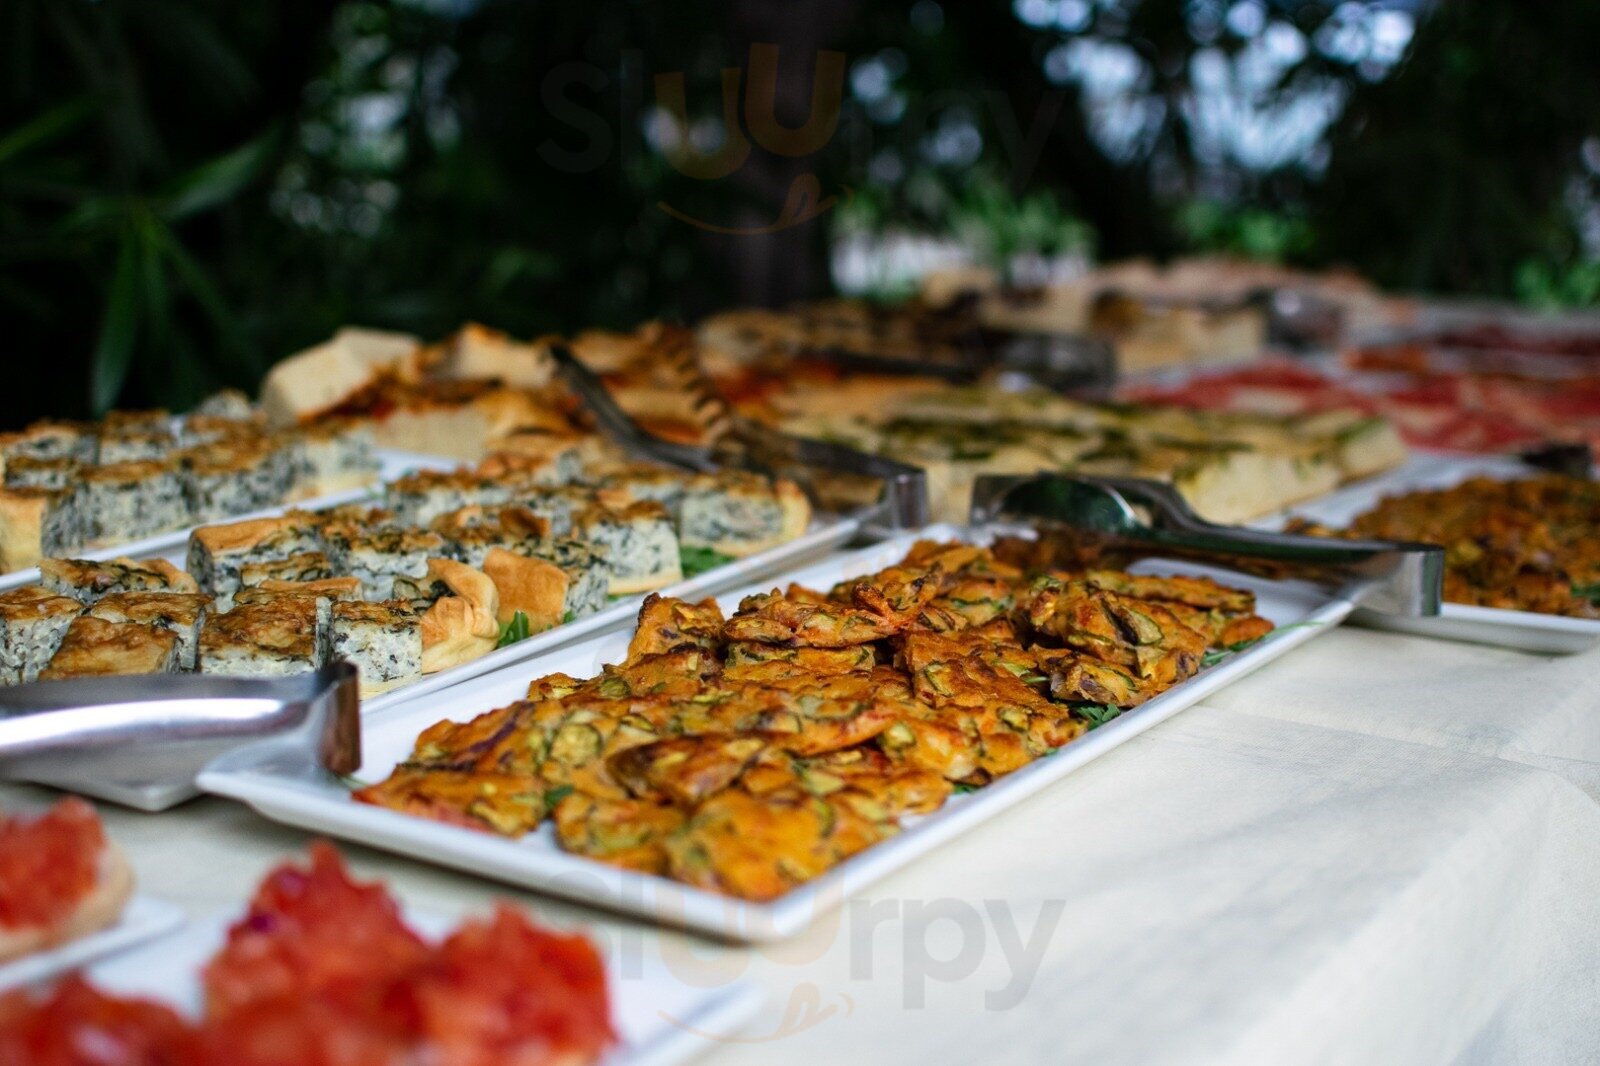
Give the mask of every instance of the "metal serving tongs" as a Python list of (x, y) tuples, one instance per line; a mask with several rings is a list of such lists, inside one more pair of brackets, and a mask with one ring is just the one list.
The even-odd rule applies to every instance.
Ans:
[(732, 410), (706, 380), (689, 348), (678, 345), (663, 354), (684, 392), (692, 414), (705, 429), (712, 447), (667, 441), (643, 429), (617, 403), (602, 381), (563, 344), (555, 343), (548, 350), (563, 381), (583, 400), (602, 430), (632, 458), (648, 460), (698, 472), (712, 472), (734, 465), (790, 478), (807, 490), (818, 505), (838, 513), (856, 513), (865, 526), (892, 530), (923, 527), (929, 521), (926, 476), (920, 468), (862, 452), (837, 443), (795, 436), (762, 426)]
[(971, 518), (974, 525), (1020, 517), (1069, 529), (1096, 550), (1135, 557), (1156, 555), (1206, 562), (1276, 578), (1298, 578), (1338, 589), (1341, 596), (1375, 613), (1410, 617), (1438, 615), (1441, 605), (1444, 552), (1437, 546), (1415, 543), (1326, 538), (1217, 525), (1198, 517), (1172, 485), (1136, 478), (1044, 474), (1035, 476), (983, 476), (975, 484)]
[(343, 660), (313, 672), (277, 679), (238, 679), (195, 674), (92, 678), (37, 682), (0, 689), (0, 776), (46, 783), (145, 810), (162, 810), (197, 794), (194, 777), (217, 757), (247, 744), (270, 743), (296, 764), (343, 774), (358, 770), (361, 758), (357, 669)]

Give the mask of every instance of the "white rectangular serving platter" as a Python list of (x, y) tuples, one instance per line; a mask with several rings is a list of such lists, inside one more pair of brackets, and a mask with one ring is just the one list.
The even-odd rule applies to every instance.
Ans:
[(73, 940), (52, 949), (33, 953), (0, 965), (0, 992), (44, 981), (163, 936), (185, 925), (186, 916), (183, 910), (168, 901), (144, 895), (133, 895), (129, 900), (117, 922), (107, 928)]
[[(661, 959), (634, 946), (641, 956), (623, 965), (618, 944), (601, 941), (611, 999), (612, 1021), (620, 1042), (600, 1060), (601, 1066), (673, 1066), (691, 1060), (735, 1033), (761, 1007), (762, 995), (752, 983), (740, 981), (713, 988), (696, 987), (675, 976)], [(86, 976), (105, 991), (157, 1000), (192, 1018), (199, 1015), (203, 1003), (199, 975), (207, 960), (225, 943), (230, 917), (219, 913), (197, 919), (177, 933), (89, 967)], [(435, 912), (405, 907), (406, 922), (432, 940), (445, 935), (460, 923)]]
[[(270, 819), (670, 925), (685, 927), (735, 941), (768, 941), (793, 936), (851, 894), (902, 868), (935, 847), (1016, 804), (1092, 760), (1340, 622), (1353, 609), (1350, 602), (1303, 583), (1266, 581), (1174, 562), (1151, 561), (1136, 568), (1143, 571), (1210, 574), (1258, 593), (1258, 611), (1283, 629), (1088, 734), (1053, 754), (970, 794), (955, 795), (935, 814), (904, 820), (902, 833), (874, 846), (771, 903), (751, 903), (692, 888), (661, 877), (622, 870), (559, 850), (548, 825), (517, 841), (353, 802), (344, 783), (264, 745), (239, 750), (213, 763), (198, 779), (203, 790), (242, 801)], [(410, 751), (419, 732), (442, 718), (465, 720), (523, 697), (529, 680), (558, 671), (585, 678), (624, 658), (631, 631), (621, 629), (513, 668), (485, 675), (433, 697), (406, 701), (363, 721), (363, 763), (355, 778), (365, 783), (380, 780)], [(896, 564), (918, 538), (956, 539), (970, 536), (954, 526), (934, 526), (855, 551), (837, 554), (815, 565), (718, 597), (729, 614), (744, 596), (794, 582), (819, 589)]]
[[(372, 495), (383, 484), (415, 471), (425, 469), (450, 469), (459, 464), (435, 456), (385, 449), (376, 449), (380, 468), (372, 485), (294, 502), (287, 504), (158, 533), (138, 540), (113, 545), (78, 549), (71, 554), (73, 558), (101, 561), (122, 557), (142, 558), (163, 557), (181, 567), (185, 560), (188, 538), (199, 525), (242, 521), (280, 515), (291, 509), (311, 510), (336, 506), (357, 501)], [(40, 581), (40, 570), (36, 567), (0, 575), (0, 591)]]
[[(1444, 604), (1438, 617), (1402, 618), (1357, 609), (1351, 621), (1370, 627), (1438, 638), (1495, 645), (1524, 651), (1549, 654), (1570, 654), (1585, 651), (1600, 641), (1600, 620), (1450, 603)], [(1477, 457), (1415, 452), (1404, 464), (1388, 472), (1338, 489), (1316, 500), (1297, 505), (1254, 524), (1262, 528), (1279, 529), (1294, 515), (1342, 528), (1360, 514), (1374, 507), (1385, 497), (1418, 490), (1451, 487), (1475, 475), (1506, 479), (1529, 476), (1534, 471), (1515, 460), (1503, 457)]]

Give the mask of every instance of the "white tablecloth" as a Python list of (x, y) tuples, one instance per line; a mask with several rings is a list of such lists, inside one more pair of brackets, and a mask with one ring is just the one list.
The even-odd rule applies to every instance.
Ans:
[(1432, 640), (1347, 626), (1309, 641), (1268, 668), (1214, 695), (1209, 702), (1219, 707), (1335, 729), (1497, 757), (1553, 770), (1600, 798), (1600, 649), (1567, 656), (1538, 655), (1479, 645)]
[[(711, 984), (749, 975), (769, 994), (763, 1014), (743, 1033), (708, 1036), (709, 1063), (1155, 1063), (1600, 1063), (1600, 819), (1589, 761), (1600, 748), (1600, 662), (1594, 655), (1547, 662), (1511, 653), (1356, 631), (1334, 632), (1089, 766), (1060, 785), (884, 882), (800, 939), (751, 950), (653, 931), (524, 894), (542, 917), (588, 923), (612, 949), (663, 954), (684, 978)], [(210, 799), (158, 816), (105, 809), (110, 830), (132, 856), (144, 889), (200, 911), (236, 910), (263, 871), (306, 840), (239, 807)], [(359, 873), (382, 876), (415, 904), (459, 912), (515, 891), (356, 847), (345, 847)], [(44, 789), (5, 786), (0, 804), (45, 802)]]

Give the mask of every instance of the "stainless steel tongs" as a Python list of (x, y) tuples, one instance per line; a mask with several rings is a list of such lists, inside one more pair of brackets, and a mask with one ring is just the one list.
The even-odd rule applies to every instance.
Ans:
[(675, 367), (680, 373), (688, 407), (705, 423), (718, 446), (707, 447), (667, 441), (643, 429), (618, 404), (602, 381), (563, 344), (555, 343), (549, 349), (561, 379), (583, 400), (603, 431), (633, 458), (648, 460), (698, 472), (712, 472), (730, 465), (748, 466), (799, 481), (824, 507), (856, 510), (867, 523), (887, 529), (919, 528), (929, 522), (925, 473), (919, 468), (832, 442), (786, 434), (758, 424), (735, 412), (712, 390), (686, 356)]
[(1373, 612), (1401, 616), (1437, 616), (1442, 598), (1443, 548), (1415, 543), (1326, 538), (1218, 525), (1199, 518), (1171, 485), (1146, 479), (1048, 474), (1032, 476), (982, 476), (975, 485), (970, 519), (974, 525), (1021, 517), (1070, 529), (1100, 548), (1137, 557), (1156, 555), (1211, 563), (1274, 577), (1303, 579), (1340, 590), (1342, 596)]
[(37, 682), (0, 689), (0, 776), (46, 783), (147, 810), (161, 810), (196, 794), (194, 778), (209, 762), (236, 748), (265, 741), (278, 746), (287, 758), (336, 773), (354, 773), (361, 761), (357, 669), (343, 660), (314, 672), (276, 679), (243, 679), (191, 674), (93, 678)]

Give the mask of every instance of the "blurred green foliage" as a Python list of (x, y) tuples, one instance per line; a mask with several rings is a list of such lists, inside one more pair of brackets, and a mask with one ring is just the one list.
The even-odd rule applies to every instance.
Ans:
[[(1600, 218), (1600, 95), (1594, 60), (1600, 8), (1584, 0), (1432, 4), (1403, 62), (1379, 72), (1341, 44), (1364, 5), (1266, 0), (885, 0), (728, 0), (695, 11), (618, 0), (556, 6), (523, 0), (283, 0), (267, 6), (200, 0), (10, 0), (0, 7), (0, 315), (11, 360), (55, 384), (0, 393), (0, 422), (143, 403), (182, 407), (218, 385), (253, 386), (271, 361), (352, 321), (438, 335), (473, 317), (524, 335), (699, 313), (737, 301), (774, 303), (826, 291), (830, 237), (890, 227), (953, 236), (1000, 265), (1027, 254), (1170, 255), (1193, 249), (1357, 267), (1392, 286), (1515, 296), (1546, 306), (1600, 299), (1600, 269), (1587, 259), (1579, 220)], [(697, 180), (674, 167), (670, 147), (711, 154), (730, 136), (721, 121), (723, 70), (746, 66), (752, 40), (782, 43), (777, 119), (802, 124), (817, 49), (838, 48), (850, 57), (847, 104), (826, 146), (798, 160), (759, 152), (726, 180)], [(1319, 154), (1284, 150), (1254, 158), (1221, 148), (1194, 107), (1201, 72), (1223, 68), (1237, 81), (1270, 34), (1314, 43), (1255, 76), (1252, 105), (1269, 115), (1327, 91), (1346, 103)], [(796, 178), (810, 173), (842, 206), (819, 221), (752, 236), (776, 218)], [(688, 129), (675, 128), (654, 105), (653, 78), (670, 71), (685, 77)], [(1099, 63), (1123, 77), (1114, 99), (1074, 72)]]

